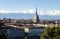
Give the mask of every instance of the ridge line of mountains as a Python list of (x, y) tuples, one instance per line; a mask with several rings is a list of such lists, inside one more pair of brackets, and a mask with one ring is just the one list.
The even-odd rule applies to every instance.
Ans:
[[(18, 13), (8, 13), (10, 14), (6, 13), (8, 14), (4, 13), (1, 13), (0, 16), (0, 18), (4, 18), (4, 17), (8, 18), (12, 18), (21, 19), (33, 19), (35, 15), (36, 14), (32, 14), (26, 13), (28, 14)], [(59, 14), (58, 16), (56, 15), (52, 16), (54, 15), (38, 15), (39, 17), (39, 19), (60, 19), (60, 18)]]

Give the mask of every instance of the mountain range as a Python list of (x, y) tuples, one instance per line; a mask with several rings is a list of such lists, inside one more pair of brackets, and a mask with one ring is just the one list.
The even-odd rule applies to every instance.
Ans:
[[(6, 13), (1, 13), (0, 16), (0, 18), (5, 18), (3, 17), (7, 18), (16, 19), (33, 19), (35, 15), (36, 14), (30, 14), (26, 13), (28, 14), (18, 13), (8, 13), (10, 14)], [(59, 16), (55, 15), (54, 16), (52, 15), (38, 15), (40, 19), (60, 19), (60, 16), (58, 15)]]

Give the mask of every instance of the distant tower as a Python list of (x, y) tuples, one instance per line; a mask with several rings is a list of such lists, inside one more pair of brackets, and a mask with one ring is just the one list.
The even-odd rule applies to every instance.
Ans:
[(35, 15), (33, 21), (33, 22), (37, 24), (39, 21), (38, 12), (37, 11), (37, 7), (36, 5), (36, 10)]

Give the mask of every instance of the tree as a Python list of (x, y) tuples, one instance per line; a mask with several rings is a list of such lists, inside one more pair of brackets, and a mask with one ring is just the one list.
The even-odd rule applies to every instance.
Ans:
[(60, 39), (60, 27), (49, 27), (44, 29), (44, 34), (43, 32), (40, 38), (43, 39)]
[(6, 33), (6, 31), (2, 26), (4, 25), (3, 20), (0, 20), (0, 39), (7, 39), (7, 37), (5, 33)]

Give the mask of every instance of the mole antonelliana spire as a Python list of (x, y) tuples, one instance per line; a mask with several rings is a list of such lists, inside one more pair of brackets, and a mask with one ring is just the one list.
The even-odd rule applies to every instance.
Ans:
[(38, 13), (37, 8), (37, 4), (36, 6), (36, 10), (35, 15), (33, 21), (33, 22), (38, 23), (39, 21)]

